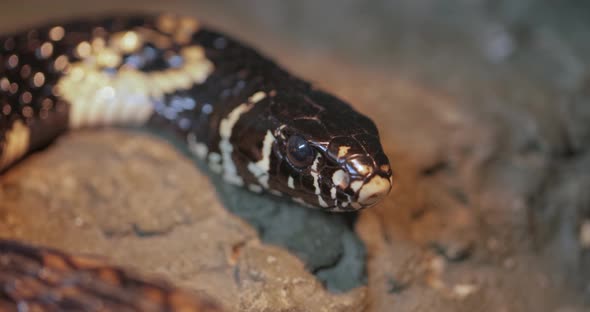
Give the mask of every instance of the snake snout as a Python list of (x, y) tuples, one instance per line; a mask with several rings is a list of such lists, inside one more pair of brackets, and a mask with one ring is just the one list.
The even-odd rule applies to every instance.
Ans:
[(377, 164), (374, 158), (364, 155), (357, 155), (349, 158), (346, 163), (347, 171), (355, 181), (350, 185), (355, 194), (355, 199), (353, 203), (353, 207), (358, 208), (365, 208), (374, 205), (386, 196), (390, 191), (392, 186), (391, 179), (391, 171), (388, 164)]
[(358, 193), (358, 203), (364, 207), (367, 207), (373, 205), (379, 201), (387, 195), (391, 189), (391, 183), (390, 179), (385, 178), (379, 175), (374, 175), (361, 186)]

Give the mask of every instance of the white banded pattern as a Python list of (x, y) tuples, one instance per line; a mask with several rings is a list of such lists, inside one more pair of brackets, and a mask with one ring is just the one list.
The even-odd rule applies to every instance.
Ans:
[[(350, 178), (348, 174), (343, 169), (338, 169), (333, 173), (332, 178), (332, 187), (330, 191), (331, 198), (336, 201), (337, 199), (337, 194), (338, 188), (342, 190), (348, 187), (350, 182)], [(346, 201), (340, 201), (340, 207), (345, 208), (350, 204), (350, 196), (346, 195), (349, 199)], [(342, 209), (336, 209), (335, 207), (335, 211), (339, 211)]]
[(268, 183), (269, 177), (268, 173), (270, 169), (270, 158), (272, 149), (272, 145), (275, 141), (275, 137), (269, 129), (266, 134), (263, 141), (262, 152), (262, 159), (255, 163), (249, 163), (248, 166), (249, 171), (257, 178), (260, 184), (263, 188), (268, 189), (269, 187)]
[[(220, 123), (219, 130), (220, 139), (219, 146), (223, 168), (223, 176), (224, 180), (230, 183), (241, 186), (244, 184), (243, 180), (240, 176), (232, 159), (233, 147), (230, 141), (235, 124), (237, 123), (242, 115), (252, 109), (255, 104), (266, 97), (266, 93), (262, 91), (258, 91), (251, 96), (246, 103), (240, 104), (229, 113), (226, 118), (222, 119)], [(210, 166), (212, 166), (211, 161), (210, 162)]]
[[(358, 180), (357, 181), (353, 181), (350, 185), (351, 189), (356, 193), (358, 193), (365, 182)], [(362, 208), (362, 204), (361, 206), (358, 202), (352, 202), (351, 204), (353, 208), (358, 209)]]
[(181, 50), (180, 54), (184, 61), (181, 66), (157, 72), (144, 72), (131, 66), (121, 66), (116, 74), (111, 74), (101, 69), (105, 67), (115, 67), (121, 64), (121, 54), (137, 51), (142, 46), (144, 38), (140, 32), (130, 31), (113, 35), (107, 46), (102, 38), (95, 39), (92, 43), (82, 42), (76, 47), (76, 53), (84, 60), (67, 65), (64, 76), (60, 79), (57, 85), (58, 94), (70, 103), (70, 128), (77, 128), (85, 126), (117, 124), (141, 124), (146, 122), (152, 114), (154, 109), (153, 104), (154, 100), (163, 98), (164, 94), (179, 90), (186, 90), (197, 84), (204, 82), (213, 70), (214, 66), (205, 56), (204, 50), (199, 46), (189, 46)]
[(310, 174), (311, 174), (313, 178), (313, 182), (315, 193), (317, 196), (318, 200), (318, 204), (322, 207), (328, 207), (328, 205), (322, 197), (321, 193), (321, 189), (319, 183), (319, 178), (320, 172), (318, 171), (318, 167), (321, 156), (322, 155), (318, 154), (315, 159), (311, 167), (311, 169)]
[(23, 156), (27, 151), (29, 147), (30, 137), (30, 130), (22, 121), (18, 120), (13, 123), (12, 128), (5, 134), (5, 138), (4, 143), (0, 157), (0, 169), (4, 168), (8, 166)]

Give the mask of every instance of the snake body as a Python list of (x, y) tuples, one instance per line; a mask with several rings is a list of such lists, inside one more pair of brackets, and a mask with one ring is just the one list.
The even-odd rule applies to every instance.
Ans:
[[(163, 15), (120, 16), (52, 23), (0, 38), (0, 171), (4, 171), (28, 154), (45, 146), (67, 130), (95, 126), (146, 126), (177, 135), (193, 154), (207, 163), (211, 171), (221, 174), (225, 181), (256, 192), (286, 197), (302, 204), (330, 211), (353, 211), (373, 205), (390, 191), (392, 171), (381, 146), (377, 129), (372, 121), (338, 98), (289, 73), (270, 59), (228, 36), (203, 27), (193, 18)], [(87, 297), (112, 310), (122, 310), (106, 303), (114, 301), (111, 295), (98, 296), (98, 289), (124, 289), (132, 294), (116, 302), (128, 302), (131, 310), (174, 310), (180, 307), (169, 302), (177, 293), (170, 288), (128, 277), (123, 271), (104, 265), (78, 265), (75, 257), (48, 249), (28, 246), (20, 242), (0, 241), (0, 308), (22, 304), (58, 311), (73, 299), (54, 290), (69, 285), (57, 281), (70, 280), (79, 298)], [(133, 305), (150, 291), (161, 300), (148, 307)], [(43, 285), (39, 291), (19, 292), (17, 286), (29, 280)], [(217, 311), (215, 305), (203, 305), (199, 311)], [(44, 272), (57, 272), (55, 276), (43, 277)], [(100, 280), (108, 286), (96, 286)]]

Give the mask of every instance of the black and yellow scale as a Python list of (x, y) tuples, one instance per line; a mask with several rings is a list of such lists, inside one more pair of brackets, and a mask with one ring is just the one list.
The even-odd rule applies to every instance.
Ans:
[[(23, 32), (0, 37), (0, 171), (4, 171), (30, 153), (47, 145), (65, 131), (82, 127), (103, 126), (146, 126), (177, 135), (197, 157), (207, 163), (212, 171), (221, 174), (227, 182), (245, 187), (252, 191), (286, 197), (302, 204), (330, 211), (354, 211), (373, 205), (390, 191), (392, 171), (380, 143), (377, 129), (372, 121), (341, 100), (290, 74), (271, 60), (239, 42), (224, 35), (202, 27), (198, 21), (192, 18), (163, 14), (154, 15), (120, 16), (52, 23)], [(0, 310), (24, 305), (50, 311), (68, 307), (81, 307), (91, 310), (101, 306), (113, 310), (178, 310), (181, 305), (172, 304), (170, 300), (177, 293), (170, 288), (130, 278), (123, 271), (103, 265), (78, 265), (78, 258), (47, 249), (27, 246), (16, 242), (0, 240)], [(122, 296), (118, 299), (110, 293), (102, 296), (98, 286), (83, 286), (106, 283), (105, 289), (117, 289)], [(24, 281), (38, 284), (37, 291), (27, 292), (17, 286)], [(137, 305), (151, 292), (153, 306)], [(215, 305), (208, 304), (194, 310), (217, 311)], [(125, 290), (134, 293), (124, 297)]]

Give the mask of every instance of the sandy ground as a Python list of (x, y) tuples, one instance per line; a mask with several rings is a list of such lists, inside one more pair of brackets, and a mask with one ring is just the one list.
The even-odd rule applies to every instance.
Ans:
[(105, 255), (114, 262), (148, 274), (163, 276), (179, 285), (215, 297), (232, 311), (586, 311), (590, 309), (590, 153), (590, 40), (590, 7), (577, 0), (556, 4), (550, 1), (317, 1), (277, 2), (269, 0), (242, 1), (105, 1), (98, 3), (38, 0), (4, 5), (0, 15), (0, 29), (6, 32), (42, 20), (127, 9), (164, 10), (192, 15), (261, 49), (293, 71), (348, 100), (376, 121), (396, 175), (396, 185), (385, 202), (356, 216), (356, 220), (316, 212), (226, 186), (167, 141), (144, 132), (111, 129), (74, 132), (19, 164), (0, 179), (0, 236), (23, 239), (77, 252)]

